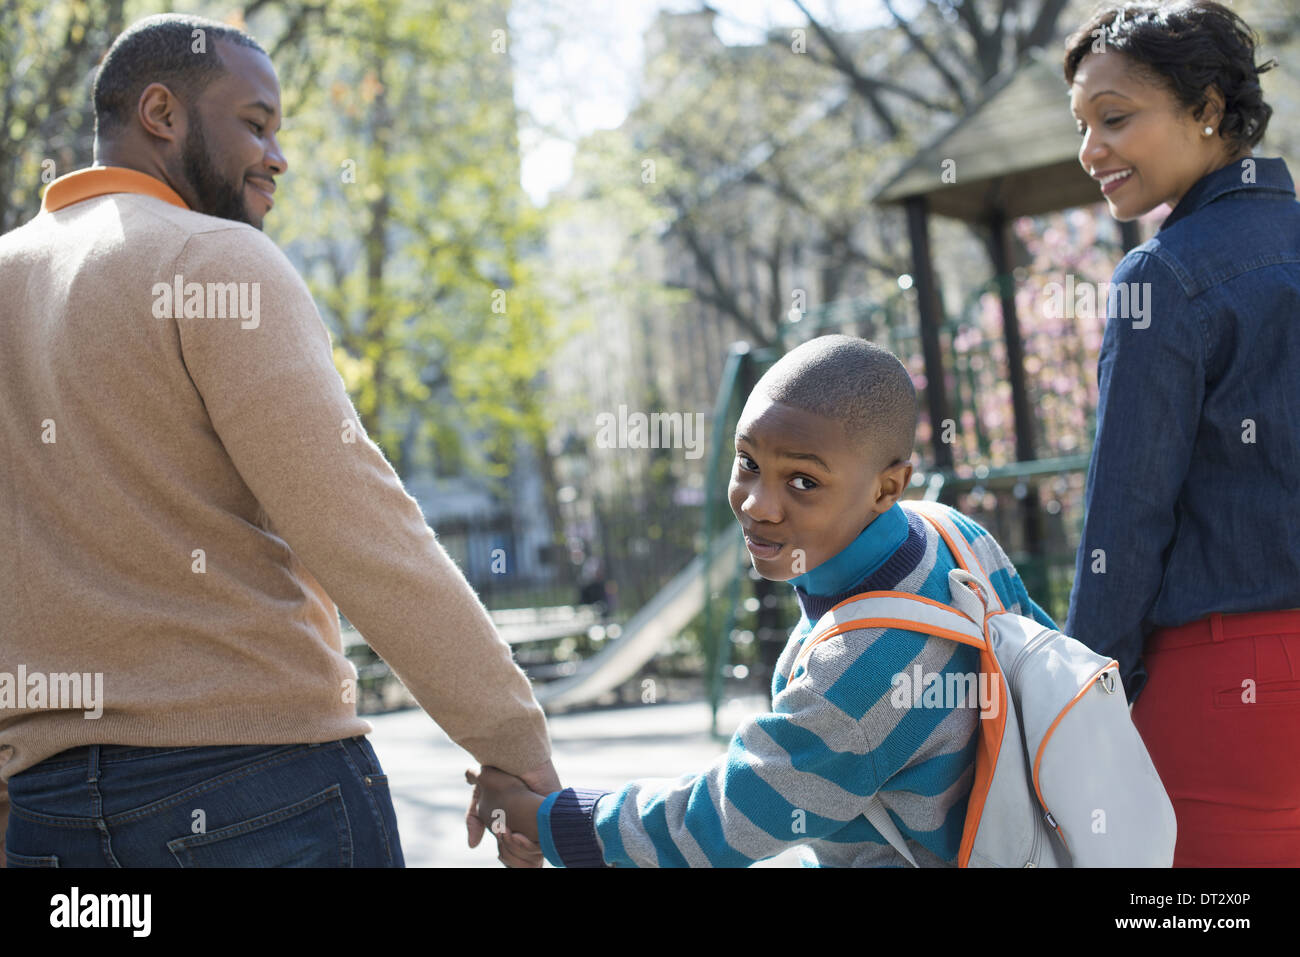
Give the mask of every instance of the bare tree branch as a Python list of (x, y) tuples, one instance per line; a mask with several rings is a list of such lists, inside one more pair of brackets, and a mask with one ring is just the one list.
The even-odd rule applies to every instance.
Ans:
[(957, 78), (916, 32), (912, 30), (910, 23), (895, 10), (891, 0), (883, 0), (886, 10), (890, 13), (898, 27), (904, 32), (912, 46), (926, 58), (957, 97), (961, 109), (965, 110), (969, 104), (964, 88)]
[[(933, 111), (953, 112), (957, 109), (957, 105), (941, 103), (930, 99), (910, 88), (880, 78), (863, 76), (864, 82), (881, 91), (895, 94)], [(838, 70), (840, 65), (833, 57), (823, 56), (810, 49), (805, 55), (813, 62), (825, 67)], [(780, 38), (773, 38), (768, 42), (783, 49), (786, 43)]]
[(674, 191), (667, 190), (668, 195), (680, 213), (674, 228), (681, 236), (692, 255), (699, 270), (708, 281), (711, 290), (703, 290), (693, 287), (684, 287), (679, 284), (669, 283), (670, 288), (688, 288), (703, 301), (712, 305), (729, 315), (758, 341), (765, 344), (770, 341), (770, 335), (760, 328), (749, 312), (745, 310), (720, 275), (714, 255), (704, 244), (688, 214), (684, 199)]
[(1052, 39), (1056, 32), (1056, 26), (1060, 16), (1067, 4), (1068, 0), (1041, 0), (1041, 5), (1034, 23), (1030, 30), (1017, 38), (1016, 51), (1018, 56), (1027, 50), (1043, 47)]
[(870, 106), (884, 126), (890, 140), (896, 139), (900, 132), (899, 126), (888, 109), (878, 96), (875, 83), (860, 71), (826, 28), (810, 14), (802, 0), (793, 0), (818, 35), (826, 45), (838, 68), (848, 79), (852, 87)]

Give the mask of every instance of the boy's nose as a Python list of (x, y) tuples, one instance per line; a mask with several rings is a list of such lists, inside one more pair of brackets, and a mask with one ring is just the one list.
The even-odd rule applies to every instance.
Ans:
[(763, 494), (758, 488), (750, 491), (742, 505), (742, 512), (748, 517), (756, 522), (775, 523), (780, 521), (781, 517), (780, 510), (774, 496)]

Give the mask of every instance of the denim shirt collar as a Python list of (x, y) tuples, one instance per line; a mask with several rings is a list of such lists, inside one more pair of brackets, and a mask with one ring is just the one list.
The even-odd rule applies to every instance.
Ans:
[[(1263, 158), (1251, 156), (1232, 163), (1203, 177), (1192, 186), (1161, 225), (1160, 230), (1164, 230), (1181, 219), (1227, 194), (1238, 191), (1259, 190), (1295, 197), (1294, 183), (1282, 158)], [(1253, 182), (1243, 182), (1247, 159), (1254, 164)]]
[(908, 519), (900, 503), (896, 504), (873, 520), (853, 541), (837, 554), (811, 570), (789, 580), (791, 584), (812, 595), (829, 596), (844, 592), (871, 574), (887, 561), (908, 538)]

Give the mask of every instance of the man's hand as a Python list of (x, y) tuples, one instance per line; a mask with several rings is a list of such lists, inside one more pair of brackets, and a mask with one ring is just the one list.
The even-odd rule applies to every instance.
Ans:
[(530, 790), (545, 797), (552, 793), (563, 789), (552, 762), (548, 761), (544, 766), (518, 776)]
[(470, 847), (475, 847), (481, 841), (485, 826), (489, 826), (498, 842), (499, 859), (509, 867), (541, 867), (544, 859), (538, 844), (536, 814), (546, 795), (561, 788), (553, 766), (549, 764), (520, 778), (486, 765), (477, 776), (467, 769), (466, 779), (474, 788), (467, 817)]

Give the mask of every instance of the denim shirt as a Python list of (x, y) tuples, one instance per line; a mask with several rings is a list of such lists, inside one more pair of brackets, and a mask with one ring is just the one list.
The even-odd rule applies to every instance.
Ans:
[[(1065, 633), (1117, 660), (1131, 701), (1147, 678), (1141, 659), (1146, 636), (1154, 629), (1194, 622), (1211, 614), (1300, 608), (1300, 207), (1284, 160), (1256, 158), (1239, 161), (1205, 176), (1189, 190), (1152, 239), (1129, 252), (1114, 271), (1100, 356), (1097, 428), (1086, 485), (1086, 513)], [(1126, 312), (1115, 288), (1150, 292)]]

